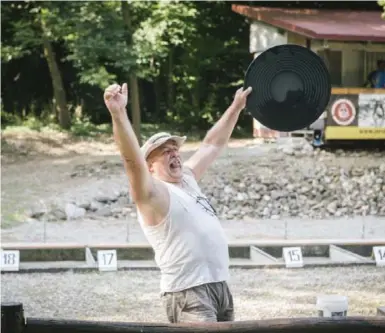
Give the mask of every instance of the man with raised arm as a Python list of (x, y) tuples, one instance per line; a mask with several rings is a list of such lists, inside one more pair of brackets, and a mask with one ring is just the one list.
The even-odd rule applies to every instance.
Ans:
[(127, 95), (127, 84), (120, 85), (114, 84), (105, 89), (104, 100), (112, 118), (114, 137), (120, 151), (129, 182), (131, 196), (136, 204), (139, 221), (144, 233), (155, 253), (155, 260), (161, 271), (161, 293), (168, 319), (171, 323), (184, 322), (203, 322), (234, 321), (233, 298), (227, 282), (229, 278), (229, 259), (227, 239), (215, 211), (197, 183), (227, 144), (241, 112), (244, 108), (251, 88), (237, 90), (233, 102), (218, 121), (208, 132), (199, 148), (186, 162), (182, 163), (179, 150), (186, 138), (165, 133), (157, 133), (151, 137), (140, 147), (126, 113)]

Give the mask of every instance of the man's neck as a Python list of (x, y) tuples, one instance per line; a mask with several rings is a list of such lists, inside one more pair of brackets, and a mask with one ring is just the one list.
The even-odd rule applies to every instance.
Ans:
[(183, 183), (183, 178), (182, 178), (179, 180), (172, 181), (161, 179), (163, 178), (158, 177), (155, 175), (153, 175), (154, 178), (163, 182), (164, 182), (174, 185), (181, 187), (183, 187), (184, 181)]

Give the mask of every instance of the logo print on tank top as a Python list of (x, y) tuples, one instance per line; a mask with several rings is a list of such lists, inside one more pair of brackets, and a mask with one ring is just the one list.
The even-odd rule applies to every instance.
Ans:
[(205, 211), (212, 216), (216, 216), (217, 213), (215, 209), (210, 203), (208, 199), (204, 196), (201, 195), (196, 192), (192, 193), (185, 188), (191, 189), (191, 187), (183, 178), (183, 182), (184, 186), (183, 187), (183, 191), (195, 200), (198, 205)]

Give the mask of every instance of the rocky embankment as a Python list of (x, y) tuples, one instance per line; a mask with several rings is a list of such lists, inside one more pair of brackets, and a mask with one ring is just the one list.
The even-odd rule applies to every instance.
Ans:
[[(383, 152), (364, 151), (354, 152), (338, 151), (330, 152), (315, 150), (304, 141), (281, 145), (262, 152), (257, 148), (242, 148), (225, 152), (208, 173), (201, 183), (202, 189), (212, 203), (221, 219), (242, 219), (246, 217), (256, 218), (277, 219), (288, 217), (299, 217), (313, 219), (363, 215), (385, 216), (385, 156)], [(97, 218), (106, 217), (125, 218), (129, 216), (136, 217), (135, 208), (130, 199), (126, 187), (127, 182), (122, 175), (122, 181), (104, 182), (105, 189), (94, 195), (94, 191), (79, 195), (74, 194), (72, 199), (46, 207), (34, 207), (30, 212), (30, 217), (37, 219), (58, 220), (77, 219), (85, 216)], [(111, 173), (111, 166), (106, 162), (98, 166), (87, 167), (78, 166), (71, 171), (71, 177), (79, 177), (86, 175), (103, 178), (107, 172)], [(115, 164), (113, 169), (122, 174), (122, 166)]]

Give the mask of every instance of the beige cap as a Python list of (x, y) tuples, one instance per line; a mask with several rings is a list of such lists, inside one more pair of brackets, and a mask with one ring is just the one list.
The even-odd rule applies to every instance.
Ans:
[(172, 135), (166, 132), (161, 132), (156, 134), (152, 136), (142, 145), (141, 150), (144, 155), (144, 158), (147, 159), (147, 158), (151, 152), (166, 142), (170, 140), (174, 140), (180, 148), (182, 146), (185, 141), (187, 137), (185, 136), (181, 137), (181, 136)]

